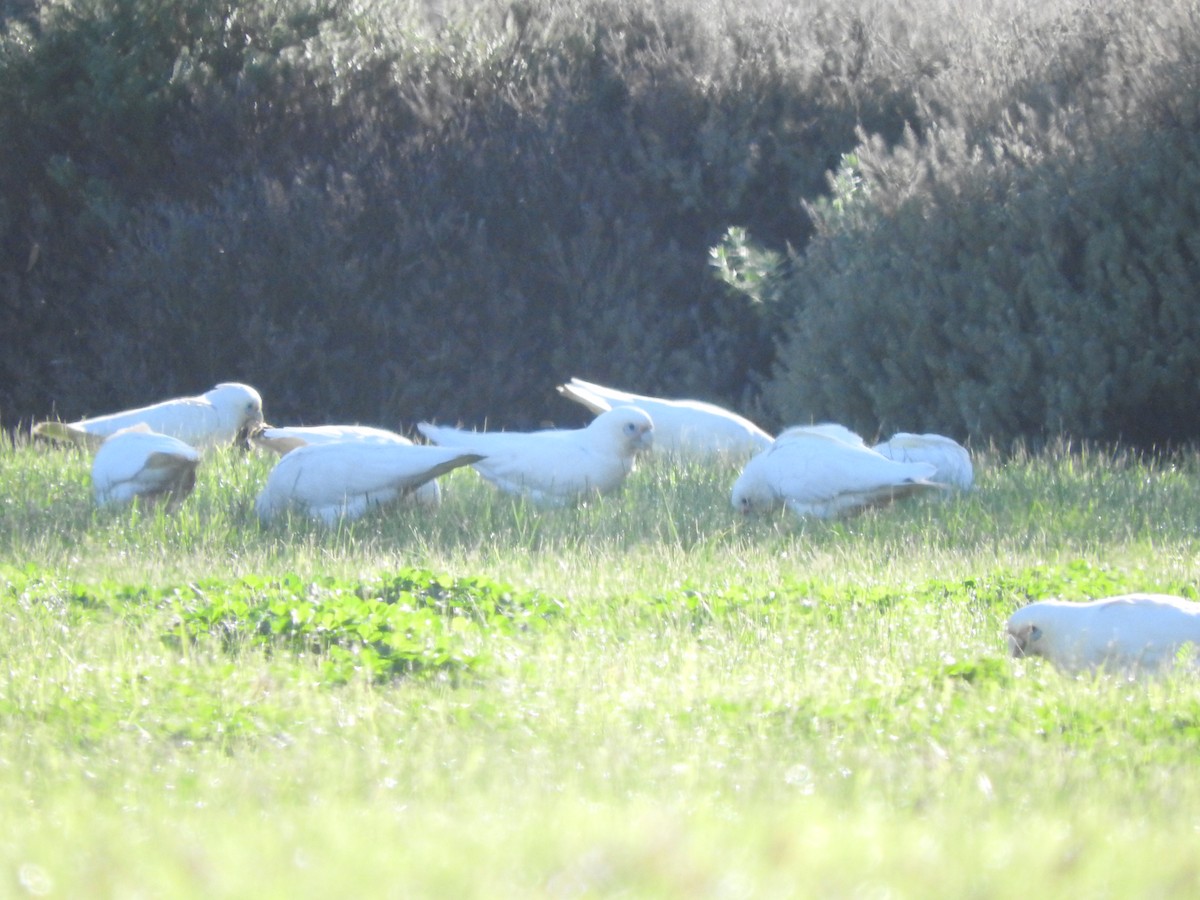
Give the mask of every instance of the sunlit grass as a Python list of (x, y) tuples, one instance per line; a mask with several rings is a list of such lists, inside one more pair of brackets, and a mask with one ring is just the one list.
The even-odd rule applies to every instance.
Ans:
[[(0, 449), (0, 569), (14, 586), (0, 597), (0, 817), (0, 893), (111, 896), (746, 896), (943, 896), (1184, 895), (1196, 890), (1200, 787), (1193, 760), (1200, 733), (1200, 687), (1185, 675), (1153, 682), (1063, 678), (1045, 665), (1006, 658), (1001, 622), (1028, 598), (1156, 589), (1195, 594), (1200, 578), (1196, 542), (1197, 456), (1158, 460), (1061, 445), (1036, 455), (979, 451), (975, 492), (890, 507), (837, 523), (742, 519), (728, 503), (736, 466), (641, 466), (621, 493), (573, 508), (543, 511), (495, 493), (470, 470), (450, 473), (439, 510), (400, 506), (333, 530), (299, 520), (261, 528), (252, 507), (271, 460), (230, 452), (205, 460), (196, 492), (177, 513), (93, 510), (85, 455), (11, 445)], [(322, 654), (204, 634), (182, 641), (172, 629), (183, 606), (136, 598), (247, 579), (333, 580), (351, 587), (409, 567), (514, 585), (562, 604), (541, 629), (482, 629), (481, 664), (466, 671), (330, 681)]]

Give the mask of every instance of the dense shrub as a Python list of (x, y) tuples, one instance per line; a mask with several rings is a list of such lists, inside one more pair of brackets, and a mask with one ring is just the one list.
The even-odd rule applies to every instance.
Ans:
[[(396, 425), (427, 417), (509, 426), (582, 419), (552, 388), (573, 373), (650, 392), (699, 395), (755, 411), (767, 426), (834, 417), (866, 431), (921, 427), (1001, 439), (1053, 431), (1154, 441), (1190, 435), (1197, 368), (1190, 345), (1195, 252), (1196, 27), (1193, 10), (1162, 0), (1123, 10), (1081, 2), (752, 2), (736, 6), (679, 0), (376, 0), (56, 0), (5, 5), (0, 54), (0, 306), (0, 414), (5, 425), (50, 414), (82, 415), (236, 378), (259, 385), (274, 421), (353, 419)], [(748, 277), (787, 250), (787, 264)]]
[[(275, 3), (245, 8), (226, 0), (58, 0), (6, 14), (0, 34), (0, 133), (5, 134), (5, 151), (0, 166), (0, 331), (7, 345), (0, 361), (0, 412), (10, 426), (17, 419), (49, 414), (57, 403), (68, 416), (122, 400), (100, 378), (88, 350), (124, 336), (117, 330), (144, 317), (120, 300), (100, 310), (89, 309), (89, 289), (110, 272), (112, 250), (144, 205), (162, 202), (164, 198), (202, 200), (247, 157), (274, 158), (273, 150), (288, 140), (276, 127), (272, 146), (261, 114), (255, 128), (237, 126), (240, 148), (213, 108), (261, 110), (283, 102), (298, 86), (290, 59), (335, 13), (321, 2)], [(159, 383), (134, 384), (135, 371), (122, 377), (123, 393), (143, 400), (166, 387)], [(176, 381), (194, 382), (190, 373), (178, 371)], [(142, 330), (137, 338), (153, 342), (153, 335)]]
[[(707, 250), (732, 220), (777, 246), (804, 241), (809, 227), (803, 199), (824, 189), (824, 172), (854, 141), (858, 125), (895, 139), (915, 110), (909, 69), (876, 49), (898, 22), (842, 5), (802, 12), (772, 0), (734, 11), (690, 3), (590, 0), (448, 5), (190, 0), (177, 14), (154, 0), (74, 0), (6, 33), (0, 60), (0, 117), (25, 135), (23, 154), (35, 180), (7, 170), (0, 219), (5, 241), (4, 327), (21, 338), (0, 380), (0, 409), (9, 421), (57, 411), (68, 417), (236, 377), (258, 384), (275, 420), (350, 418), (393, 422), (431, 416), (515, 425), (582, 414), (552, 393), (555, 382), (575, 373), (651, 391), (698, 394), (733, 403), (746, 399), (774, 350), (763, 321), (707, 271)], [(88, 116), (72, 118), (94, 90), (109, 92)], [(58, 106), (51, 83), (66, 84), (70, 105)], [(91, 59), (119, 74), (94, 79)], [(66, 179), (71, 198), (52, 190)]]
[(986, 99), (965, 84), (959, 99), (943, 84), (939, 101), (953, 113), (895, 148), (866, 137), (839, 183), (840, 195), (812, 207), (821, 234), (767, 288), (777, 316), (791, 320), (764, 402), (783, 421), (836, 418), (867, 432), (932, 429), (999, 440), (1058, 433), (1150, 443), (1193, 438), (1199, 421), (1200, 313), (1194, 286), (1200, 273), (1200, 25), (1194, 11), (1162, 3), (1119, 12), (1087, 10), (1046, 25), (1014, 70)]

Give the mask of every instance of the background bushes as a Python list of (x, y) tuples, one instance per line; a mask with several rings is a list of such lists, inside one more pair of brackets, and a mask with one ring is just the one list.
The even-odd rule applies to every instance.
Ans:
[[(802, 206), (865, 120), (873, 131), (898, 136), (914, 102), (902, 81), (860, 63), (844, 73), (835, 47), (864, 38), (852, 15), (822, 11), (819, 27), (781, 4), (734, 15), (702, 4), (587, 1), (449, 6), (288, 2), (161, 4), (146, 0), (51, 3), (39, 19), (9, 17), (0, 80), (5, 132), (24, 134), (22, 157), (4, 179), (4, 330), (15, 337), (4, 364), (0, 409), (7, 423), (57, 412), (70, 417), (237, 377), (260, 386), (274, 421), (356, 419), (394, 423), (432, 415), (513, 426), (582, 414), (553, 394), (554, 383), (576, 373), (631, 386), (743, 402), (773, 355), (773, 341), (756, 314), (708, 271), (708, 249), (733, 220), (773, 243), (802, 242), (810, 226)], [(97, 115), (73, 117), (96, 94)]]
[(552, 387), (574, 374), (650, 392), (702, 396), (752, 411), (769, 427), (833, 417), (866, 431), (919, 427), (999, 439), (1062, 430), (1083, 436), (1157, 440), (1190, 437), (1196, 365), (1188, 284), (1194, 280), (1195, 11), (1154, 0), (1136, 14), (1090, 10), (1087, 4), (792, 3), (758, 0), (736, 6), (666, 0), (512, 0), (480, 4), (354, 0), (55, 0), (36, 7), (7, 3), (0, 47), (0, 131), (14, 137), (0, 165), (0, 423), (94, 413), (236, 378), (259, 386), (273, 422), (357, 420), (402, 427), (422, 417), (510, 427), (584, 419)]
[(942, 93), (947, 115), (898, 147), (867, 138), (838, 183), (838, 200), (812, 206), (820, 234), (770, 285), (787, 335), (764, 401), (781, 420), (835, 417), (869, 433), (925, 429), (1008, 440), (1059, 434), (1157, 444), (1194, 439), (1198, 422), (1200, 308), (1194, 291), (1200, 271), (1200, 128), (1197, 9), (1154, 5), (1149, 9), (1068, 11), (1029, 34), (1030, 43), (1054, 52), (1026, 53), (1007, 79), (997, 79), (982, 97), (976, 92)]

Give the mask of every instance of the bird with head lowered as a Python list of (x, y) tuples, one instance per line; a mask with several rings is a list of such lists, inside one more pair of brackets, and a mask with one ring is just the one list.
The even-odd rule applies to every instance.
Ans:
[(256, 513), (264, 524), (291, 510), (331, 525), (342, 519), (349, 520), (360, 518), (373, 508), (389, 505), (410, 495), (438, 477), (454, 469), (481, 460), (481, 455), (456, 449), (397, 443), (340, 441), (299, 447), (284, 455), (271, 471), (256, 501)]
[(174, 509), (193, 491), (196, 481), (196, 471), (201, 457), (196, 449), (174, 437), (153, 432), (144, 424), (138, 424), (118, 431), (104, 440), (93, 457), (91, 472), (95, 501), (98, 506), (127, 504), (137, 498), (152, 502), (165, 498), (168, 502), (168, 509)]
[(929, 463), (902, 463), (891, 460), (865, 446), (856, 434), (839, 426), (790, 427), (779, 436), (771, 447), (748, 462), (733, 486), (732, 501), (734, 508), (743, 513), (764, 512), (783, 506), (802, 517), (833, 518), (913, 494), (943, 488), (930, 479), (936, 469)]
[(258, 392), (248, 385), (237, 383), (222, 383), (199, 396), (175, 398), (147, 406), (79, 420), (69, 423), (49, 421), (36, 424), (32, 430), (33, 436), (74, 443), (92, 450), (97, 449), (106, 437), (131, 426), (145, 424), (154, 432), (178, 439), (200, 451), (245, 440), (250, 431), (263, 423), (262, 401)]
[(1012, 655), (1018, 657), (1042, 657), (1066, 672), (1092, 671), (1155, 672), (1171, 668), (1187, 645), (1200, 649), (1200, 604), (1176, 596), (1136, 592), (1082, 603), (1051, 599), (1034, 602), (1016, 610), (1006, 622), (1007, 637)]

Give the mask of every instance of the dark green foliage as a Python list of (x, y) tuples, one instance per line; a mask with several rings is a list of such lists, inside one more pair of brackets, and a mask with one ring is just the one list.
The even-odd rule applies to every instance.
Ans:
[(1017, 78), (983, 102), (977, 89), (940, 97), (949, 109), (944, 126), (894, 149), (867, 139), (854, 160), (862, 180), (843, 179), (837, 200), (813, 206), (821, 234), (767, 290), (791, 322), (765, 402), (782, 421), (838, 418), (868, 434), (928, 430), (1001, 441), (1058, 434), (1149, 444), (1194, 438), (1200, 417), (1199, 307), (1194, 294), (1200, 271), (1200, 25), (1193, 11), (1162, 8), (1112, 13), (1084, 12), (1037, 36), (1021, 63), (1040, 74)]
[[(246, 8), (221, 0), (190, 0), (186, 3), (131, 0), (70, 0), (41, 4), (35, 14), (8, 17), (0, 34), (0, 131), (5, 137), (5, 153), (0, 168), (0, 328), (7, 345), (0, 361), (0, 409), (8, 420), (49, 415), (57, 402), (67, 415), (110, 408), (109, 404), (150, 399), (167, 384), (133, 382), (140, 372), (125, 372), (118, 389), (106, 381), (90, 351), (98, 344), (103, 362), (118, 366), (109, 344), (144, 318), (125, 298), (97, 298), (87, 292), (113, 269), (112, 249), (128, 238), (128, 229), (147, 203), (211, 200), (213, 188), (249, 155), (269, 159), (277, 147), (291, 139), (265, 111), (288, 107), (298, 88), (291, 59), (334, 13), (320, 0), (292, 7), (286, 2)], [(162, 355), (172, 353), (143, 328), (136, 337)], [(172, 381), (203, 388), (191, 373), (176, 369)], [(229, 124), (223, 120), (251, 109), (257, 119)]]
[(896, 23), (865, 25), (854, 11), (799, 12), (774, 5), (719, 15), (684, 4), (592, 0), (446, 6), (439, 18), (419, 4), (350, 8), (309, 0), (156, 6), (152, 0), (94, 0), (49, 8), (37, 21), (11, 24), (0, 48), (0, 127), (22, 136), (13, 167), (0, 172), (4, 280), (0, 287), (0, 327), (16, 340), (0, 374), (0, 409), (8, 420), (92, 413), (238, 377), (260, 387), (272, 420), (360, 419), (391, 423), (432, 416), (518, 426), (582, 413), (553, 394), (555, 383), (575, 373), (649, 392), (693, 394), (738, 404), (751, 394), (773, 351), (764, 323), (707, 271), (708, 248), (733, 220), (780, 247), (806, 237), (805, 197), (823, 189), (823, 172), (854, 142), (857, 125), (895, 138), (915, 108), (911, 83), (874, 47)]
[[(486, 4), (391, 0), (362, 6), (334, 0), (57, 0), (36, 6), (7, 4), (0, 39), (0, 315), (0, 413), (6, 426), (54, 414), (72, 418), (242, 379), (261, 388), (272, 421), (364, 420), (396, 427), (424, 417), (516, 428), (585, 418), (552, 389), (572, 374), (646, 392), (707, 397), (756, 413), (766, 427), (833, 418), (869, 433), (929, 429), (999, 441), (1057, 433), (1150, 443), (1191, 437), (1198, 420), (1197, 304), (1197, 30), (1193, 12), (1163, 0), (1113, 11), (1069, 0), (1009, 12), (983, 4), (756, 1), (731, 8), (672, 0), (510, 0)], [(709, 251), (728, 234), (718, 272)]]

